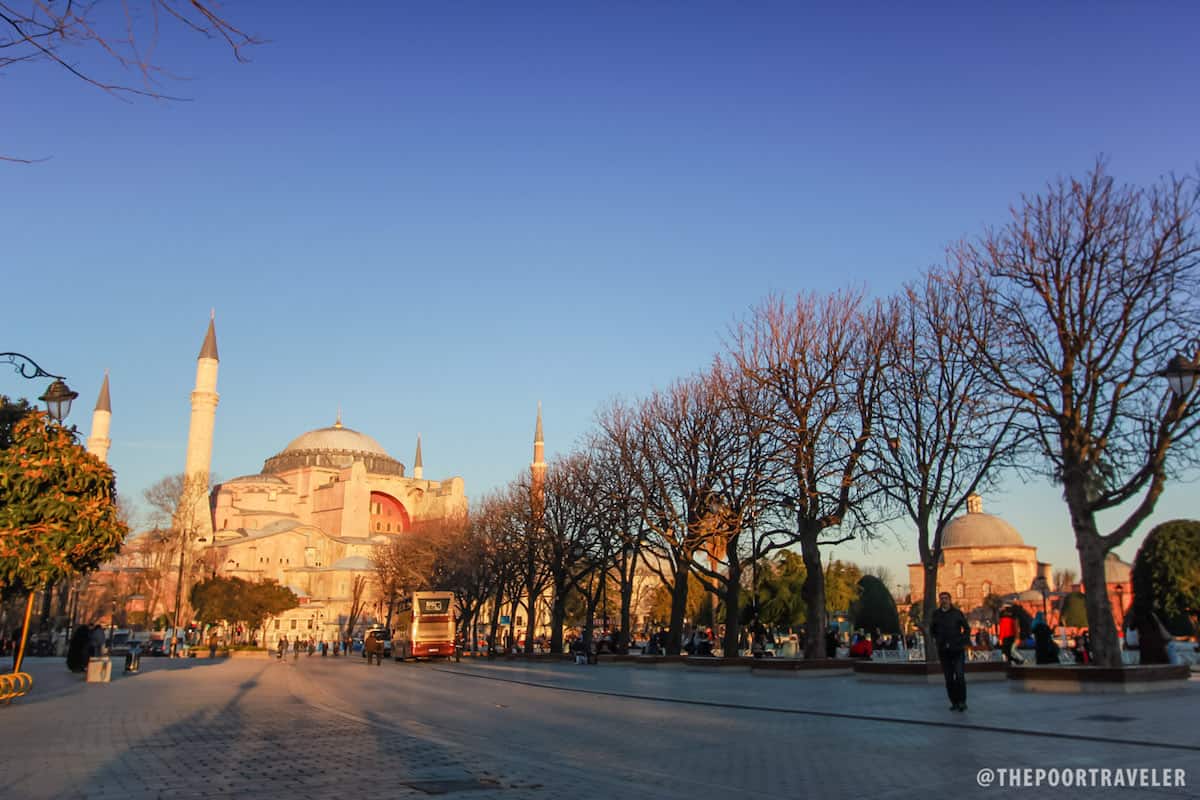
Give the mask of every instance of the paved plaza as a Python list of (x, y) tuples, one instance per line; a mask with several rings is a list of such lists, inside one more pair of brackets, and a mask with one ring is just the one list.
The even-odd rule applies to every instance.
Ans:
[(861, 683), (850, 677), (762, 677), (739, 671), (508, 662), (366, 665), (361, 658), (302, 657), (298, 660), (144, 660), (140, 676), (117, 676), (111, 684), (84, 684), (66, 672), (60, 659), (30, 659), (27, 664), (37, 683), (33, 694), (0, 710), (0, 798), (343, 798), (388, 797), (539, 798), (756, 796), (786, 798), (1010, 797), (1014, 789), (980, 786), (976, 777), (983, 769), (1112, 767), (1185, 770), (1187, 785), (1181, 788), (1028, 788), (1014, 792), (1061, 797), (1200, 797), (1200, 681), (1193, 679), (1185, 689), (1137, 697), (1014, 694), (1003, 682), (974, 682), (966, 715), (950, 712), (941, 687)]

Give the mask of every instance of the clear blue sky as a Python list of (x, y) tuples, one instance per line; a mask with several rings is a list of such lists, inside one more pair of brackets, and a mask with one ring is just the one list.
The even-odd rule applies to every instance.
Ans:
[[(223, 7), (239, 26), (269, 40), (238, 65), (220, 44), (166, 29), (158, 59), (185, 80), (161, 86), (191, 102), (120, 102), (47, 65), (23, 65), (0, 72), (0, 154), (52, 158), (31, 166), (0, 165), (1, 349), (27, 352), (83, 394), (71, 420), (86, 430), (104, 368), (112, 371), (112, 462), (129, 496), (183, 466), (189, 391), (209, 309), (215, 306), (222, 363), (213, 469), (224, 478), (254, 472), (294, 436), (331, 423), (340, 404), (347, 425), (371, 434), (406, 464), (422, 432), (427, 476), (462, 475), (475, 498), (528, 466), (536, 401), (544, 400), (549, 453), (563, 453), (589, 428), (596, 408), (614, 395), (634, 398), (708, 363), (730, 322), (771, 291), (829, 290), (851, 283), (885, 295), (940, 258), (946, 243), (1004, 221), (1010, 203), (1060, 174), (1082, 173), (1103, 153), (1119, 179), (1141, 182), (1197, 165), (1200, 13), (1193, 4), (998, 4), (994, 7), (858, 4), (853, 12), (829, 13), (790, 3), (355, 3), (335, 13), (329, 3), (229, 2)], [(1077, 564), (1064, 508), (1049, 485), (1018, 488), (985, 504), (1012, 522), (1057, 565)], [(899, 565), (910, 559), (910, 542), (837, 551), (862, 563)], [(1194, 514), (1184, 487), (1168, 491), (1157, 519)], [(44, 389), (3, 370), (0, 393), (37, 395)]]

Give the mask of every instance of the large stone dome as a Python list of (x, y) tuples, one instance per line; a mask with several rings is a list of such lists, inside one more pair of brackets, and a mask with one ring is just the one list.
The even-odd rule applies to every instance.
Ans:
[(344, 468), (357, 461), (363, 462), (369, 473), (404, 476), (404, 466), (390, 456), (374, 438), (342, 425), (340, 419), (332, 426), (313, 430), (305, 433), (293, 440), (279, 453), (266, 460), (262, 472), (268, 474), (274, 474), (301, 467), (312, 466), (332, 468)]
[(943, 531), (942, 540), (942, 548), (961, 547), (998, 547), (1025, 546), (1023, 539), (1014, 527), (1002, 518), (982, 512), (982, 502), (978, 496), (972, 495), (968, 500), (968, 513), (952, 520)]
[(372, 437), (339, 424), (310, 431), (296, 438), (284, 448), (283, 453), (303, 451), (340, 451), (359, 452), (385, 456), (389, 456), (381, 445)]

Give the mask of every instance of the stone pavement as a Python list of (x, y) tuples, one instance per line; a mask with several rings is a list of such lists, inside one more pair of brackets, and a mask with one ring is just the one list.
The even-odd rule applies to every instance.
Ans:
[(120, 676), (110, 685), (84, 685), (66, 674), (59, 659), (34, 659), (27, 663), (37, 682), (34, 694), (0, 710), (0, 798), (232, 797), (305, 798), (370, 796), (494, 798), (689, 797), (752, 793), (766, 797), (1008, 796), (1012, 790), (977, 785), (977, 770), (1001, 767), (1161, 767), (1187, 770), (1188, 786), (1181, 789), (1053, 789), (1055, 797), (1200, 797), (1200, 728), (1195, 719), (1200, 683), (1194, 680), (1183, 690), (1139, 697), (1026, 695), (1011, 692), (1004, 683), (973, 684), (967, 714), (949, 712), (940, 687), (857, 683), (852, 677), (762, 677), (694, 670), (492, 662), (368, 666), (360, 659), (303, 657), (298, 661), (239, 659), (226, 661), (145, 659), (141, 676)]

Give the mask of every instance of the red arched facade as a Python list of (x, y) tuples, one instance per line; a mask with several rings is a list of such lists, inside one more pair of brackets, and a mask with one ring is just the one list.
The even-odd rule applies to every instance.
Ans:
[(373, 491), (370, 495), (370, 511), (369, 524), (371, 533), (398, 533), (408, 531), (412, 525), (407, 511), (399, 500), (385, 493)]

